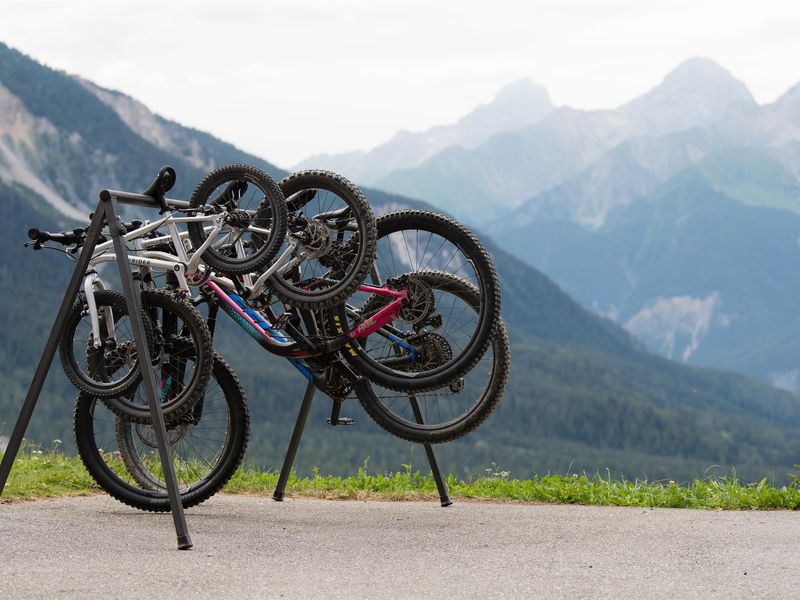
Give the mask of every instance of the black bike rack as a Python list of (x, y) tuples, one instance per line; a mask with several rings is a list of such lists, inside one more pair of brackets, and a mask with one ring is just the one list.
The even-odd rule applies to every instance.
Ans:
[[(285, 490), (304, 429), (316, 388), (314, 384), (309, 381), (305, 393), (285, 457), (277, 485), (272, 497), (276, 502), (284, 499)], [(453, 504), (440, 470), (433, 448), (431, 444), (424, 444), (425, 450), (440, 497), (441, 506), (446, 507)], [(418, 424), (425, 424), (416, 396), (410, 395), (409, 399)]]
[(118, 219), (117, 201), (152, 208), (162, 208), (158, 199), (148, 196), (110, 190), (102, 190), (99, 202), (88, 229), (86, 242), (82, 249), (51, 331), (0, 465), (0, 496), (4, 488), (51, 365), (60, 339), (65, 333), (68, 313), (76, 299), (103, 225), (107, 223), (112, 239), (129, 316), (132, 326), (146, 395), (150, 409), (177, 537), (178, 549), (185, 550), (191, 548), (192, 544), (180, 498), (176, 475), (167, 442), (167, 434), (158, 391), (160, 387), (157, 374), (153, 367), (146, 341), (144, 327), (141, 317), (141, 292), (134, 282)]

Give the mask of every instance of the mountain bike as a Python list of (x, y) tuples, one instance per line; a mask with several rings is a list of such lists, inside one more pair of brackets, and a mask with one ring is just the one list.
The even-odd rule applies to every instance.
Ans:
[[(508, 379), (510, 360), (508, 337), (499, 315), (499, 295), (496, 276), (489, 255), (468, 231), (445, 216), (423, 211), (401, 211), (378, 218), (377, 261), (371, 270), (374, 284), (362, 284), (348, 303), (326, 311), (300, 311), (292, 307), (277, 310), (263, 297), (257, 305), (231, 292), (233, 282), (213, 277), (201, 289), (212, 304), (227, 313), (265, 349), (288, 358), (305, 377), (333, 399), (330, 422), (338, 424), (341, 404), (354, 390), (369, 414), (386, 430), (405, 439), (422, 443), (450, 441), (474, 429), (489, 415), (501, 397)], [(354, 347), (367, 348), (363, 352), (379, 374), (389, 373), (392, 386), (383, 386), (383, 379), (361, 371), (361, 362), (353, 359)], [(411, 394), (419, 400), (425, 424), (418, 423), (410, 407)], [(416, 376), (424, 383), (424, 389), (409, 390), (405, 383)], [(359, 308), (352, 306), (361, 299), (365, 300)], [(381, 273), (385, 273), (385, 283), (380, 284)]]
[[(194, 303), (206, 302), (227, 314), (266, 350), (287, 358), (308, 379), (334, 399), (335, 411), (354, 383), (364, 376), (362, 363), (372, 370), (366, 376), (377, 385), (384, 386), (384, 373), (389, 374), (389, 389), (408, 391), (405, 384), (418, 394), (443, 388), (466, 373), (482, 359), (499, 311), (496, 276), (487, 253), (463, 227), (440, 215), (418, 211), (402, 211), (379, 218), (379, 256), (372, 271), (373, 279), (380, 279), (379, 269), (384, 273), (401, 272), (396, 277), (388, 277), (382, 285), (360, 284), (358, 294), (366, 300), (358, 309), (348, 303), (326, 311), (299, 310), (291, 305), (273, 313), (266, 284), (268, 271), (254, 280), (254, 276), (228, 277), (207, 271), (195, 284), (200, 292)], [(177, 260), (167, 261), (164, 245), (170, 242), (168, 235), (141, 239), (139, 249), (141, 277), (148, 282), (156, 270), (170, 274), (174, 286), (180, 287)], [(439, 277), (435, 286), (419, 275), (438, 267), (451, 269), (450, 279)], [(474, 300), (465, 303), (462, 281), (471, 286)], [(454, 414), (447, 437), (458, 436), (458, 420)], [(404, 423), (397, 433), (408, 438), (413, 424)], [(423, 430), (415, 441), (427, 441), (432, 437)], [(382, 419), (383, 426), (391, 427), (392, 419)]]

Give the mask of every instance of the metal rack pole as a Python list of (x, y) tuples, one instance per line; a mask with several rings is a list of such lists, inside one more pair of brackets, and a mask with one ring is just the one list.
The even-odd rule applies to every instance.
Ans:
[[(453, 503), (441, 473), (433, 448), (431, 444), (423, 444), (440, 497), (440, 502), (442, 507), (446, 507), (452, 505)], [(425, 422), (416, 396), (412, 395), (409, 398), (417, 423), (424, 425)]]
[(158, 447), (162, 469), (167, 488), (179, 549), (184, 550), (191, 548), (192, 544), (179, 491), (174, 465), (169, 449), (166, 427), (160, 402), (160, 386), (158, 375), (154, 369), (148, 347), (142, 318), (141, 301), (141, 291), (134, 282), (126, 249), (123, 243), (117, 219), (117, 211), (116, 198), (112, 195), (101, 196), (101, 205), (105, 200), (108, 225), (115, 250), (121, 280), (135, 339), (138, 359), (142, 373), (145, 394), (149, 405)]
[(279, 477), (278, 483), (272, 497), (276, 501), (283, 501), (285, 489), (305, 425), (316, 389), (313, 383), (309, 382), (302, 403), (285, 457), (284, 462)]
[(157, 378), (147, 346), (141, 314), (140, 290), (135, 286), (130, 269), (127, 253), (123, 244), (117, 220), (116, 199), (113, 195), (101, 193), (101, 198), (88, 229), (86, 243), (82, 249), (47, 341), (7, 447), (0, 466), (0, 495), (4, 488), (54, 357), (59, 341), (65, 333), (69, 311), (74, 303), (104, 223), (108, 224), (115, 250), (142, 373), (145, 392), (149, 403), (176, 531), (179, 550), (191, 548), (192, 544), (179, 494), (177, 480), (167, 441), (166, 428), (159, 400)]
[(84, 275), (88, 267), (97, 238), (103, 226), (105, 215), (103, 203), (100, 202), (88, 228), (86, 245), (80, 255), (66, 290), (64, 296), (23, 404), (0, 465), (0, 494), (2, 494), (13, 464), (28, 426), (54, 357), (59, 341), (64, 335), (67, 324), (67, 317), (76, 298)]

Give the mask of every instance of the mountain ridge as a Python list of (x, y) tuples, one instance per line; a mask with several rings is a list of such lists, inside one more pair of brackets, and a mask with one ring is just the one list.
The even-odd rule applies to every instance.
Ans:
[[(414, 165), (396, 165), (380, 178), (364, 182), (385, 190), (422, 199), (444, 209), (443, 194), (449, 191), (460, 200), (461, 209), (455, 213), (473, 224), (480, 223), (497, 211), (502, 213), (559, 184), (588, 166), (618, 144), (636, 136), (660, 135), (709, 123), (736, 105), (751, 106), (755, 104), (747, 87), (722, 67), (707, 58), (694, 58), (680, 64), (666, 75), (661, 83), (636, 98), (613, 109), (580, 110), (564, 106), (556, 108), (535, 123), (495, 133), (476, 147), (463, 144), (446, 148)], [(352, 161), (363, 161), (369, 153), (349, 154)], [(345, 169), (350, 164), (338, 164)]]
[(545, 89), (531, 80), (523, 79), (509, 83), (500, 90), (492, 101), (478, 106), (451, 125), (436, 126), (420, 132), (401, 130), (386, 142), (366, 151), (357, 151), (338, 154), (321, 154), (312, 156), (294, 165), (293, 169), (298, 170), (306, 168), (325, 168), (344, 173), (358, 184), (372, 184), (393, 169), (407, 168), (423, 162), (426, 158), (452, 146), (471, 148), (479, 144), (493, 134), (535, 123), (552, 111), (553, 106)]

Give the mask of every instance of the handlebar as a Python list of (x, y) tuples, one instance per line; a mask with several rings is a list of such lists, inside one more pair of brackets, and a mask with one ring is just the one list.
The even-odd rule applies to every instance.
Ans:
[(27, 231), (29, 239), (35, 242), (35, 245), (41, 246), (41, 244), (51, 241), (65, 245), (65, 246), (84, 241), (86, 234), (86, 228), (76, 228), (70, 231), (66, 231), (55, 233), (40, 230), (36, 228), (32, 228)]
[[(106, 201), (113, 197), (120, 202), (150, 208), (158, 208), (162, 214), (172, 208), (188, 208), (189, 202), (178, 200), (166, 200), (165, 193), (172, 189), (176, 181), (175, 169), (170, 166), (163, 166), (151, 184), (141, 194), (105, 189), (101, 191), (100, 198)], [(54, 242), (66, 246), (75, 244), (76, 248), (70, 251), (75, 251), (85, 243), (87, 228), (78, 228), (68, 231), (53, 233), (35, 228), (27, 230), (30, 241), (25, 246), (32, 246), (36, 250), (41, 249), (46, 242)], [(135, 220), (128, 223), (120, 223), (124, 231), (132, 231), (142, 226), (142, 221)], [(105, 237), (100, 234), (100, 239), (105, 242)]]
[[(46, 242), (54, 242), (66, 246), (76, 244), (76, 249), (81, 247), (85, 244), (88, 227), (81, 227), (71, 230), (53, 233), (35, 228), (28, 229), (27, 235), (31, 241), (25, 246), (32, 246), (36, 250), (41, 249)], [(139, 220), (134, 220), (129, 222), (120, 222), (120, 227), (123, 232), (130, 232), (140, 228), (145, 224)], [(98, 243), (106, 242), (106, 237), (102, 234), (99, 234)]]

